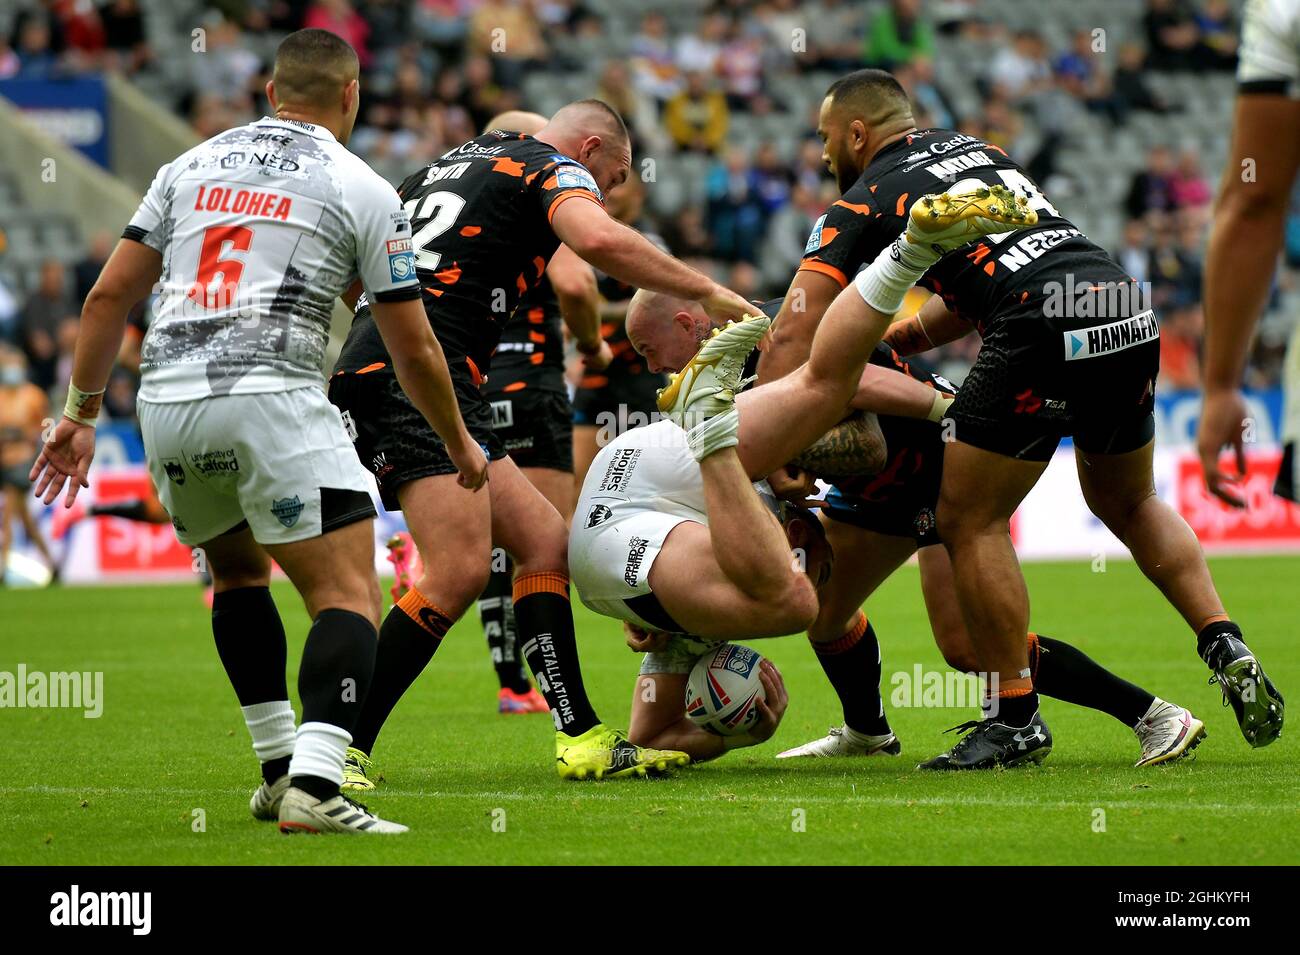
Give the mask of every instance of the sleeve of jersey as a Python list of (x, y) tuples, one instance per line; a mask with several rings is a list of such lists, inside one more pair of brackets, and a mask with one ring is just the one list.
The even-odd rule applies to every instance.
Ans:
[(122, 237), (144, 244), (160, 252), (164, 251), (158, 226), (162, 223), (165, 204), (164, 197), (168, 188), (168, 175), (171, 163), (161, 167), (152, 182), (135, 214), (123, 231)]
[(554, 166), (543, 170), (538, 176), (542, 180), (540, 195), (543, 210), (549, 223), (561, 204), (571, 199), (578, 198), (594, 202), (603, 208), (603, 196), (594, 179), (586, 168), (576, 163), (559, 163)]
[(1295, 4), (1268, 0), (1246, 6), (1237, 76), (1240, 92), (1299, 96), (1300, 92), (1300, 27), (1300, 8)]
[(354, 226), (356, 239), (357, 271), (369, 300), (381, 302), (399, 301), (418, 298), (420, 294), (410, 221), (397, 193), (389, 184), (376, 175), (366, 179), (349, 198), (349, 213)]
[(876, 212), (867, 202), (857, 202), (848, 197), (835, 201), (814, 224), (805, 247), (799, 271), (815, 271), (828, 276), (842, 288), (847, 286), (862, 265), (875, 256), (889, 241), (877, 241), (875, 234), (879, 231), (875, 226)]

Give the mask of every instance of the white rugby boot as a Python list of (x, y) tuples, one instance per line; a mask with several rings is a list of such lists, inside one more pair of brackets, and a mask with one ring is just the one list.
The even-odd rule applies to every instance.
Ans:
[(290, 776), (286, 773), (271, 783), (264, 782), (255, 790), (250, 799), (249, 808), (253, 817), (261, 821), (276, 821), (279, 817), (282, 800), (285, 793), (290, 787)]
[(668, 384), (658, 392), (657, 404), (660, 411), (684, 429), (688, 429), (732, 407), (735, 395), (741, 385), (745, 361), (771, 324), (771, 318), (761, 315), (753, 315), (716, 329), (682, 370), (672, 375)]
[(341, 794), (326, 800), (319, 800), (303, 790), (291, 786), (283, 796), (279, 817), (279, 830), (286, 834), (300, 833), (393, 834), (406, 833), (409, 827), (382, 819), (364, 807)]
[(799, 757), (862, 757), (882, 754), (896, 757), (901, 751), (901, 745), (893, 733), (873, 736), (859, 733), (846, 725), (831, 729), (826, 736), (780, 753), (775, 757), (779, 759)]
[(1174, 761), (1191, 752), (1206, 736), (1203, 723), (1187, 710), (1175, 704), (1156, 698), (1144, 716), (1134, 728), (1142, 749), (1141, 758), (1135, 763), (1135, 767), (1140, 767)]

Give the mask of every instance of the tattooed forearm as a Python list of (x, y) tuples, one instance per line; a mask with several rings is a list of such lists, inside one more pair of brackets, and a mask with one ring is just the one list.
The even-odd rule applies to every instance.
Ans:
[(929, 350), (934, 346), (926, 332), (918, 314), (890, 326), (882, 340), (902, 356), (908, 356)]
[(861, 412), (833, 428), (794, 460), (793, 464), (825, 479), (876, 475), (885, 465), (888, 456), (885, 441), (875, 414)]

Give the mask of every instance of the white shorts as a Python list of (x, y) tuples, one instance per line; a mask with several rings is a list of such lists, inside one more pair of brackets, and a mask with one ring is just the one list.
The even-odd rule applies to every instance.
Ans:
[[(699, 466), (686, 444), (684, 431), (667, 419), (625, 432), (600, 451), (590, 467), (575, 510), (569, 538), (569, 573), (583, 603), (595, 612), (651, 630), (682, 632), (653, 595), (649, 580), (650, 571), (672, 529), (688, 520), (708, 526), (704, 490)], [(754, 487), (771, 497), (765, 481)]]
[(339, 412), (319, 387), (308, 386), (284, 392), (226, 395), (173, 403), (138, 402), (140, 423), (150, 474), (181, 542), (192, 547), (241, 527), (245, 522), (259, 544), (279, 544), (308, 539), (374, 514), (369, 479), (354, 450)]

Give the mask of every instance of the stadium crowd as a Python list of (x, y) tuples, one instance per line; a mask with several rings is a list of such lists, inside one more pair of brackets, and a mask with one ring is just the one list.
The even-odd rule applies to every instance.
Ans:
[[(268, 112), (263, 93), (274, 38), (301, 26), (326, 27), (357, 48), (363, 68), (363, 112), (351, 146), (394, 182), (422, 162), (471, 137), (487, 118), (506, 109), (530, 107), (525, 82), (536, 71), (597, 77), (589, 93), (614, 105), (633, 131), (637, 170), (648, 157), (692, 155), (704, 164), (704, 199), (667, 211), (651, 202), (648, 215), (673, 252), (706, 269), (743, 295), (758, 299), (781, 293), (797, 265), (812, 224), (837, 193), (822, 165), (814, 102), (782, 102), (776, 78), (871, 65), (891, 69), (916, 102), (919, 124), (951, 126), (988, 139), (1019, 159), (1048, 191), (1071, 176), (1058, 162), (1062, 141), (1053, 119), (1064, 96), (1117, 126), (1142, 123), (1144, 114), (1178, 111), (1146, 82), (1147, 71), (1228, 71), (1234, 66), (1238, 24), (1227, 0), (1145, 0), (1141, 37), (1127, 38), (1111, 56), (1094, 54), (1089, 30), (1076, 30), (1065, 47), (1054, 48), (1031, 27), (1013, 29), (985, 20), (971, 0), (890, 0), (852, 5), (823, 0), (712, 0), (689, 32), (652, 5), (640, 18), (627, 58), (582, 61), (572, 51), (599, 48), (608, 20), (579, 0), (208, 0), (201, 11), (207, 55), (195, 58), (189, 88), (178, 91), (176, 107), (202, 139)], [(1207, 225), (1218, 169), (1202, 169), (1197, 152), (1156, 145), (1128, 190), (1117, 258), (1134, 277), (1147, 283), (1164, 320), (1163, 387), (1192, 389), (1199, 384), (1200, 284)], [(8, 35), (0, 31), (0, 79), (110, 70), (147, 77), (160, 59), (149, 41), (149, 5), (136, 0), (76, 3), (63, 0), (21, 0)], [(57, 397), (66, 383), (80, 305), (114, 239), (93, 234), (74, 269), (45, 261), (26, 296), (0, 282), (0, 341), (24, 352), (32, 382)], [(961, 113), (935, 74), (935, 43), (937, 35), (993, 41), (998, 49), (977, 80), (979, 111)], [(752, 150), (727, 136), (740, 117), (793, 116), (785, 141), (766, 140)], [(1278, 382), (1283, 347), (1274, 335), (1257, 345), (1246, 384), (1265, 388)], [(979, 344), (968, 337), (937, 355), (942, 372), (960, 381)], [(107, 414), (130, 417), (133, 412), (132, 374), (121, 370), (110, 387)], [(1300, 201), (1289, 229), (1288, 264), (1300, 267)], [(1285, 269), (1279, 283), (1294, 283)]]

